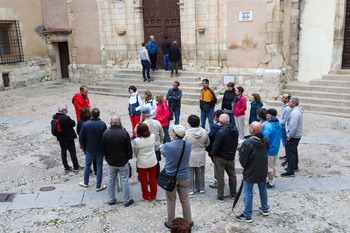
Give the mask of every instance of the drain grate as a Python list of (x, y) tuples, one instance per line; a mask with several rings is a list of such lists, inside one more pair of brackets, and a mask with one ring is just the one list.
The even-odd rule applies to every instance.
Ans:
[(53, 186), (48, 186), (46, 187), (42, 187), (38, 190), (43, 191), (51, 191), (55, 190), (55, 187)]
[(12, 202), (15, 196), (15, 193), (0, 193), (0, 202)]

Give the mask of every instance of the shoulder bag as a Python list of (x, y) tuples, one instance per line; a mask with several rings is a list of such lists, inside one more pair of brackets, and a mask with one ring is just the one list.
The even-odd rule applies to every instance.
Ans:
[(165, 168), (161, 171), (157, 180), (157, 184), (162, 188), (165, 190), (170, 192), (174, 190), (176, 183), (176, 177), (181, 163), (185, 147), (185, 141), (183, 141), (183, 146), (180, 158), (175, 175), (173, 176), (166, 174), (165, 169)]

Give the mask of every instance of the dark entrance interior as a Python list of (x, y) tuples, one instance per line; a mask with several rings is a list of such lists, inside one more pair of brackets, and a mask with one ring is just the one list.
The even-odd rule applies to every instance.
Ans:
[(61, 73), (62, 78), (64, 78), (68, 79), (69, 77), (68, 67), (70, 63), (69, 61), (69, 57), (68, 42), (59, 42), (58, 45), (60, 61)]
[[(177, 41), (177, 46), (181, 49), (181, 42), (180, 19), (180, 12), (178, 4), (178, 0), (143, 0), (143, 6), (144, 26), (144, 30), (145, 42), (148, 43), (150, 35), (155, 35), (155, 42), (157, 46), (157, 68), (163, 69), (163, 54), (161, 45), (164, 40), (164, 36), (168, 36), (168, 41), (171, 45), (173, 41)], [(181, 58), (180, 56), (179, 64), (179, 68), (181, 68)]]
[(343, 55), (342, 60), (342, 68), (345, 69), (350, 69), (350, 1), (347, 1), (346, 6), (346, 17), (345, 21), (344, 40)]

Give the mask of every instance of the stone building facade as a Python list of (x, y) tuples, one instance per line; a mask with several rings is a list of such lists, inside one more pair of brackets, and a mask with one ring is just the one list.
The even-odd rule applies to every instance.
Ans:
[(48, 56), (48, 52), (45, 38), (42, 33), (42, 16), (41, 1), (39, 0), (26, 1), (16, 0), (7, 0), (1, 1), (0, 8), (0, 73), (1, 77), (0, 84), (0, 90), (8, 88), (36, 83), (48, 80), (51, 78), (50, 72), (51, 62)]
[[(97, 81), (114, 73), (117, 69), (141, 69), (139, 58), (139, 51), (142, 42), (147, 41), (149, 34), (154, 34), (158, 40), (158, 49), (163, 38), (168, 32), (170, 41), (176, 40), (180, 41), (182, 70), (203, 72), (213, 74), (211, 80), (214, 86), (224, 88), (223, 76), (233, 76), (236, 84), (246, 87), (249, 93), (258, 92), (264, 96), (272, 98), (278, 96), (284, 84), (293, 80), (306, 81), (321, 77), (325, 74), (344, 70), (342, 66), (343, 58), (346, 0), (327, 0), (321, 6), (317, 0), (204, 0), (130, 0), (33, 0), (35, 7), (31, 6), (30, 10), (23, 11), (18, 8), (23, 2), (19, 0), (5, 0), (0, 9), (0, 20), (19, 18), (23, 41), (24, 61), (0, 66), (1, 73), (9, 72), (11, 83), (25, 72), (41, 71), (40, 78), (26, 78), (36, 81), (66, 77), (75, 82), (83, 80)], [(32, 34), (27, 34), (30, 27)], [(161, 49), (157, 55), (162, 56)], [(169, 24), (164, 26), (163, 21)]]

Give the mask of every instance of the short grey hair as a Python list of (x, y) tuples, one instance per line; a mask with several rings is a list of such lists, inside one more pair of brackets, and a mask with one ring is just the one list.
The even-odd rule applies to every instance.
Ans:
[(230, 121), (229, 116), (230, 115), (223, 113), (225, 114), (221, 114), (219, 117), (219, 121), (223, 123), (229, 123), (229, 119)]
[(173, 41), (173, 45), (176, 45), (177, 43), (177, 41)]
[(149, 113), (148, 114), (142, 113), (144, 117), (144, 118), (148, 118), (152, 115)]
[(299, 104), (299, 98), (296, 96), (292, 96), (290, 100), (294, 103), (295, 103), (297, 107)]
[(116, 115), (112, 117), (111, 120), (111, 125), (118, 125), (119, 126), (121, 122), (121, 120), (119, 116)]
[(67, 106), (63, 104), (60, 104), (58, 107), (58, 112), (62, 112), (63, 110), (67, 110)]

